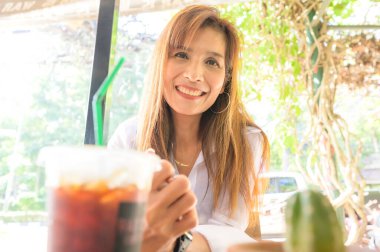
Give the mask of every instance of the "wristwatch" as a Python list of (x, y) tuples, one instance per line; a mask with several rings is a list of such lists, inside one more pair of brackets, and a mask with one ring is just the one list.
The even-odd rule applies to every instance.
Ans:
[(173, 252), (185, 252), (188, 247), (191, 243), (193, 239), (192, 233), (189, 231), (187, 232), (184, 233), (184, 234), (177, 238), (175, 244)]

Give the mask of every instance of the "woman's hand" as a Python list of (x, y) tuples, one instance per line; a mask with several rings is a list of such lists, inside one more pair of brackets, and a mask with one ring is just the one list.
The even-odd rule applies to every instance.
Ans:
[(196, 197), (191, 190), (187, 177), (182, 175), (174, 176), (174, 170), (171, 164), (167, 160), (162, 160), (162, 169), (154, 174), (151, 191), (149, 196), (146, 215), (147, 226), (144, 231), (144, 235), (142, 247), (142, 252), (153, 251), (172, 251), (174, 244), (176, 238), (185, 232), (197, 225), (198, 221), (195, 205), (196, 205)]

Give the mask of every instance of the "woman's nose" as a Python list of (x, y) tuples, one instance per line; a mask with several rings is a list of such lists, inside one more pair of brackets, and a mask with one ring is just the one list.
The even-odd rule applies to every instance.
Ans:
[(195, 62), (191, 62), (187, 67), (184, 72), (184, 77), (193, 82), (196, 82), (203, 81), (203, 72), (202, 65), (199, 63)]

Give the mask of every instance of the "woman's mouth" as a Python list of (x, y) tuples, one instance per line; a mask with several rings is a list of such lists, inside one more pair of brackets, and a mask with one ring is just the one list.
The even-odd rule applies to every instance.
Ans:
[(183, 86), (175, 86), (176, 90), (182, 93), (193, 97), (197, 97), (201, 96), (205, 94), (206, 93), (200, 90), (190, 89)]

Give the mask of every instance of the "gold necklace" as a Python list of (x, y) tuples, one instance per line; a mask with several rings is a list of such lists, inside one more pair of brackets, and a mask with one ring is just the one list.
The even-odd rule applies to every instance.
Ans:
[(174, 160), (177, 165), (180, 166), (185, 167), (189, 167), (189, 165), (187, 164), (182, 163), (178, 161), (174, 158), (174, 154), (173, 156)]
[(173, 158), (177, 166), (188, 167), (190, 166), (187, 164), (185, 164), (176, 160), (174, 154), (174, 145), (172, 141)]
[(176, 160), (174, 154), (174, 145), (172, 141), (173, 158), (177, 166), (186, 167), (190, 167), (190, 165), (188, 164), (186, 164)]

